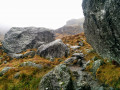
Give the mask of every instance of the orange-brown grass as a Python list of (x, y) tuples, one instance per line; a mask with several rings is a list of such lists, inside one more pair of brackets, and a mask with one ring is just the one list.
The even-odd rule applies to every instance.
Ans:
[(31, 49), (28, 49), (23, 52), (19, 53), (20, 54), (24, 54), (31, 51), (37, 51), (37, 49), (35, 48)]
[(60, 39), (64, 37), (68, 36), (70, 35), (64, 34), (57, 33), (54, 35), (56, 35), (55, 39)]
[[(36, 90), (38, 89), (38, 85), (40, 81), (41, 78), (48, 72), (57, 65), (61, 63), (68, 58), (72, 57), (70, 56), (74, 53), (70, 48), (70, 54), (67, 58), (65, 57), (59, 58), (55, 58), (55, 59), (52, 63), (50, 60), (46, 59), (43, 58), (37, 55), (36, 54), (34, 58), (28, 58), (18, 59), (14, 59), (10, 61), (6, 54), (1, 50), (0, 49), (0, 54), (3, 58), (4, 57), (0, 65), (0, 70), (1, 70), (5, 67), (9, 66), (10, 67), (15, 67), (15, 68), (10, 70), (2, 77), (0, 77), (0, 88), (2, 88), (2, 90), (11, 90), (11, 88), (15, 90), (21, 89), (24, 90)], [(71, 46), (78, 45), (79, 45), (80, 40), (81, 41), (85, 44), (78, 49), (79, 51), (80, 49), (85, 56), (86, 57), (84, 57), (86, 61), (89, 61), (90, 59), (90, 65), (86, 67), (88, 68), (86, 69), (89, 73), (91, 71), (92, 65), (94, 61), (93, 60), (92, 61), (93, 57), (98, 57), (96, 58), (104, 60), (105, 64), (104, 64), (97, 70), (96, 77), (98, 80), (104, 83), (116, 88), (120, 88), (120, 67), (112, 64), (112, 63), (106, 61), (109, 59), (104, 59), (97, 54), (93, 49), (86, 41), (86, 39), (84, 33), (80, 33), (80, 34), (69, 36), (63, 37), (62, 39), (65, 44), (70, 44)], [(41, 70), (36, 69), (38, 68), (30, 67), (19, 67), (20, 64), (27, 61), (31, 61), (36, 63), (37, 64), (41, 64), (45, 67)], [(13, 76), (18, 72), (20, 72), (20, 76), (19, 79), (14, 79)], [(8, 63), (7, 64), (3, 64), (2, 62), (7, 59), (8, 59)], [(31, 49), (27, 50), (26, 51), (26, 52), (21, 53), (24, 54), (29, 51), (31, 51)], [(35, 49), (32, 50), (36, 51)], [(59, 61), (61, 60), (62, 62)]]
[[(5, 67), (15, 67), (15, 68), (10, 70), (6, 73), (5, 74), (4, 76), (0, 77), (0, 88), (2, 88), (2, 90), (11, 90), (12, 87), (12, 89), (16, 88), (15, 90), (21, 89), (28, 90), (36, 90), (38, 88), (38, 84), (39, 84), (41, 78), (48, 72), (57, 65), (61, 63), (57, 60), (59, 60), (57, 57), (54, 62), (52, 62), (49, 60), (41, 57), (37, 55), (36, 54), (34, 58), (29, 58), (17, 59), (9, 60), (9, 55), (8, 57), (6, 53), (4, 53), (4, 51), (0, 49), (0, 55), (2, 58), (0, 67), (0, 71)], [(26, 61), (31, 61), (37, 64), (41, 64), (43, 65), (43, 69), (40, 70), (36, 68), (32, 67), (20, 67), (20, 63), (21, 64), (24, 62), (28, 62)], [(20, 72), (20, 76), (21, 75), (19, 79), (15, 79), (13, 78), (14, 76), (17, 72)], [(26, 52), (33, 51), (33, 50), (36, 51), (35, 49), (28, 49), (30, 50), (25, 50), (27, 51), (22, 53), (23, 54), (27, 53)], [(4, 61), (6, 60), (8, 61), (7, 64), (4, 64), (3, 61)], [(60, 59), (62, 59), (63, 60), (66, 58), (64, 57)], [(26, 86), (29, 85), (28, 87)], [(22, 81), (24, 82), (21, 82)], [(27, 83), (29, 84), (26, 84)]]
[(85, 55), (85, 60), (87, 60), (87, 61), (94, 57), (94, 56), (98, 56), (99, 55), (95, 52), (92, 52), (88, 54), (87, 49), (90, 50), (93, 48), (86, 42), (86, 39), (84, 33), (80, 33), (80, 34), (69, 36), (62, 38), (63, 42), (67, 44), (74, 45), (72, 46), (77, 45), (78, 45), (80, 41), (82, 41), (84, 45), (80, 47), (79, 51), (80, 49), (84, 55), (85, 53), (86, 57)]
[[(16, 88), (15, 90), (19, 89), (30, 90), (34, 90), (38, 89), (38, 85), (40, 81), (41, 78), (48, 72), (57, 65), (61, 63), (63, 63), (59, 61), (61, 59), (63, 61), (67, 58), (64, 57), (60, 58), (54, 58), (56, 59), (52, 62), (48, 59), (43, 58), (37, 55), (35, 55), (34, 58), (24, 58), (18, 59), (8, 60), (7, 64), (4, 64), (3, 61), (7, 60), (3, 58), (0, 66), (0, 71), (5, 67), (15, 67), (14, 69), (10, 69), (7, 73), (6, 72), (4, 76), (0, 77), (0, 88), (2, 88), (4, 90), (11, 90), (12, 87), (12, 89)], [(40, 70), (34, 67), (20, 67), (20, 63), (21, 64), (24, 62), (28, 62), (26, 61), (31, 61), (37, 64), (39, 64), (43, 65), (43, 69)], [(6, 57), (8, 55), (2, 50), (0, 50), (0, 54), (2, 57)], [(14, 75), (18, 72), (20, 72), (20, 76), (19, 79), (12, 78), (14, 77)], [(31, 49), (27, 50), (25, 50), (27, 51), (22, 53), (22, 54), (26, 54), (24, 53), (31, 51)], [(36, 51), (35, 48), (34, 51)], [(29, 84), (26, 84), (27, 83)]]
[(6, 54), (8, 53), (5, 53), (1, 48), (0, 50), (0, 57), (3, 59), (0, 60), (0, 64), (4, 61), (10, 61), (12, 59)]
[[(36, 90), (38, 89), (38, 85), (40, 81), (41, 78), (53, 68), (47, 68), (40, 70), (36, 68), (32, 67), (19, 67), (21, 68), (13, 69), (9, 70), (4, 76), (0, 78), (0, 88), (2, 88), (2, 90), (14, 90), (12, 89), (19, 90)], [(20, 72), (20, 75), (18, 79), (15, 79), (14, 76), (17, 72)]]
[(100, 81), (111, 86), (115, 88), (120, 88), (120, 67), (112, 64), (112, 63), (105, 62), (107, 63), (103, 65), (97, 70), (96, 76)]
[[(4, 76), (0, 77), (0, 88), (2, 88), (4, 90), (10, 90), (14, 88), (16, 88), (15, 90), (19, 89), (30, 90), (36, 90), (38, 88), (38, 84), (39, 84), (41, 78), (55, 66), (59, 64), (59, 62), (57, 60), (53, 62), (52, 62), (37, 55), (33, 58), (28, 58), (18, 59), (14, 59), (10, 61), (7, 62), (7, 64), (1, 63), (0, 67), (0, 71), (5, 67), (15, 67), (15, 68), (10, 70), (6, 73), (5, 74)], [(36, 63), (37, 64), (41, 64), (43, 65), (43, 69), (41, 70), (38, 69), (33, 67), (20, 67), (20, 63), (21, 64), (24, 62), (28, 62), (26, 61), (31, 61)], [(21, 75), (19, 79), (14, 79), (13, 76), (18, 72), (20, 72), (20, 76)], [(2, 56), (4, 56), (3, 53), (4, 53), (2, 50)], [(33, 84), (36, 83), (36, 85)], [(11, 86), (11, 88), (10, 87), (8, 86)], [(5, 55), (6, 57), (6, 54)], [(27, 83), (29, 84), (26, 84)], [(27, 86), (28, 85), (30, 86)]]
[(85, 40), (85, 38), (84, 33), (80, 33), (80, 34), (68, 36), (62, 38), (63, 42), (67, 44), (73, 45), (77, 45), (79, 42), (80, 41)]

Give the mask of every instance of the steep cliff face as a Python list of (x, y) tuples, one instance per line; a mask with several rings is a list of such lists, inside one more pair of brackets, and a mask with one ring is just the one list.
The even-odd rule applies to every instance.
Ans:
[(117, 61), (119, 64), (120, 62), (120, 30), (120, 0), (83, 0), (83, 5), (82, 3), (83, 9), (83, 10), (85, 18), (84, 26), (85, 34), (87, 38), (88, 43), (90, 43), (95, 50), (101, 55), (104, 57), (107, 57)]

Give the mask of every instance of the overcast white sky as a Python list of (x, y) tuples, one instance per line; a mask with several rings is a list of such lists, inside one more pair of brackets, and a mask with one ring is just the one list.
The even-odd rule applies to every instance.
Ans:
[(13, 26), (17, 27), (17, 26), (21, 27), (30, 26), (42, 27), (51, 28), (55, 29), (60, 27), (64, 25), (65, 24), (67, 20), (72, 19), (82, 18), (83, 16), (82, 8), (81, 3), (82, 5), (82, 0), (0, 0), (0, 25), (4, 25)]

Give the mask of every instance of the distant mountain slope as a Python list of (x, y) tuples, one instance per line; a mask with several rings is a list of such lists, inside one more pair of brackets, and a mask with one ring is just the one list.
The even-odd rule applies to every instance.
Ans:
[(1, 42), (4, 38), (4, 36), (1, 32), (0, 34), (0, 40)]
[(84, 31), (83, 28), (83, 26), (84, 18), (80, 19), (72, 19), (66, 22), (66, 25), (62, 26), (64, 27), (58, 28), (58, 29), (54, 31), (56, 35), (56, 38), (61, 38), (65, 36), (72, 35), (74, 35), (80, 33)]
[(3, 40), (4, 38), (5, 33), (9, 31), (11, 27), (4, 25), (0, 24), (0, 40)]
[(81, 18), (79, 19), (72, 19), (66, 22), (66, 25), (83, 25), (84, 19), (85, 18)]

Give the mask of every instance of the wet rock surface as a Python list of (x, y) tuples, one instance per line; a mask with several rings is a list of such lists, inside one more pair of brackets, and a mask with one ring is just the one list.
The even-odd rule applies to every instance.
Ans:
[(84, 28), (85, 34), (87, 38), (87, 40), (92, 46), (96, 51), (104, 57), (107, 57), (116, 60), (119, 64), (120, 62), (120, 54), (117, 53), (120, 53), (120, 29), (119, 31), (120, 25), (120, 19), (119, 21), (120, 15), (120, 10), (119, 12), (120, 6), (119, 8), (120, 1), (118, 0), (97, 0), (83, 0), (83, 5), (82, 3), (83, 9), (83, 10), (85, 17)]
[(39, 90), (73, 90), (71, 79), (70, 72), (66, 65), (62, 64), (61, 64), (56, 67), (54, 69), (44, 76), (40, 82), (39, 86)]
[[(105, 86), (104, 84), (99, 82), (95, 77), (95, 73), (94, 75), (91, 75), (89, 72), (85, 71), (86, 67), (89, 65), (90, 61), (86, 62), (84, 59), (84, 54), (82, 53), (74, 53), (72, 57), (67, 59), (63, 62), (65, 63), (58, 66), (51, 71), (43, 77), (40, 83), (40, 85), (39, 90), (61, 90), (59, 89), (64, 90), (114, 90), (113, 88)], [(96, 71), (104, 62), (101, 60), (98, 60), (94, 61), (93, 67), (93, 71), (91, 72), (96, 73)], [(72, 87), (68, 89), (69, 88), (65, 88), (61, 86), (60, 87), (60, 83), (62, 86), (62, 84), (68, 87)], [(67, 85), (66, 83), (64, 84), (65, 81), (67, 81)], [(70, 83), (72, 84), (68, 84), (68, 82)], [(59, 77), (60, 79), (60, 80), (58, 79)], [(69, 79), (72, 78), (72, 80)], [(69, 74), (68, 72), (69, 69)], [(62, 82), (61, 80), (62, 78)], [(61, 76), (62, 75), (64, 76)]]
[[(16, 27), (14, 27), (9, 30), (11, 31), (9, 31), (5, 34), (4, 41), (2, 42), (4, 50), (8, 53), (19, 53), (26, 50), (27, 49), (29, 49), (40, 46), (40, 45), (40, 41), (42, 45), (43, 42), (47, 43), (52, 41), (56, 39), (54, 39), (54, 34), (52, 33), (50, 29), (42, 28), (28, 27), (22, 28)], [(37, 43), (38, 41), (39, 43)]]
[(66, 45), (62, 42), (63, 41), (59, 39), (57, 40), (56, 40), (47, 44), (45, 44), (39, 47), (37, 51), (37, 54), (41, 56), (41, 57), (48, 58), (59, 58), (65, 56), (67, 57), (69, 53), (69, 49), (68, 49), (67, 45)]

